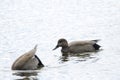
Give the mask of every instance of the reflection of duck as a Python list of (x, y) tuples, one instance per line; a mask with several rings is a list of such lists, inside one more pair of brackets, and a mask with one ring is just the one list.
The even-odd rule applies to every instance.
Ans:
[(32, 70), (33, 71), (27, 71), (29, 72), (24, 71), (20, 71), (19, 73), (19, 71), (15, 71), (13, 74), (13, 75), (20, 76), (27, 76), (25, 77), (33, 76), (37, 76), (38, 74), (37, 70), (36, 72)]
[(33, 48), (35, 49), (33, 49), (19, 57), (13, 64), (12, 66), (12, 70), (34, 70), (44, 66), (40, 60), (36, 54), (35, 56), (35, 53), (37, 49), (37, 45)]
[(66, 52), (67, 53), (78, 53), (87, 52), (91, 52), (99, 50), (100, 47), (101, 46), (96, 43), (100, 40), (91, 40), (79, 41), (75, 41), (68, 44), (67, 40), (62, 38), (63, 39), (59, 39), (57, 45), (53, 50), (57, 49), (58, 47), (62, 47), (61, 51), (63, 54), (64, 56)]
[[(23, 76), (27, 78), (31, 76), (37, 76), (39, 72), (39, 70), (15, 70), (13, 73), (13, 75), (19, 76)], [(25, 80), (26, 80), (26, 79), (25, 78)]]

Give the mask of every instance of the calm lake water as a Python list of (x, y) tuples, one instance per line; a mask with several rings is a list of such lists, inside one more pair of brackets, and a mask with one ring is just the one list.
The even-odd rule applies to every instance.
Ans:
[[(120, 39), (119, 34), (120, 36), (120, 0), (0, 0), (0, 80), (120, 80)], [(98, 53), (93, 52), (89, 55), (81, 56), (72, 56), (65, 59), (61, 57), (60, 48), (54, 51), (51, 50), (56, 46), (58, 38), (66, 38), (69, 42), (77, 40), (98, 39), (102, 39), (99, 43), (102, 47), (102, 51), (96, 52)], [(35, 71), (12, 71), (11, 68), (12, 63), (21, 55), (26, 52), (32, 49), (38, 43), (38, 48), (36, 53), (39, 57), (45, 66), (45, 67)]]

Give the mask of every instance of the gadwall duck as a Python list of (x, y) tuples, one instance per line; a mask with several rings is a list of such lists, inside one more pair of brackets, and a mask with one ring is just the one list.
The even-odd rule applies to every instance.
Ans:
[(87, 52), (91, 52), (99, 50), (100, 47), (101, 46), (96, 43), (100, 40), (90, 40), (80, 41), (76, 41), (69, 43), (68, 43), (66, 39), (62, 38), (63, 39), (59, 39), (57, 45), (53, 50), (57, 49), (58, 47), (62, 47), (61, 52), (64, 53), (80, 53)]
[(37, 49), (37, 44), (34, 48), (34, 49), (31, 50), (22, 55), (14, 62), (12, 66), (12, 70), (35, 70), (44, 66), (41, 61), (38, 57), (39, 56), (35, 55), (35, 53)]

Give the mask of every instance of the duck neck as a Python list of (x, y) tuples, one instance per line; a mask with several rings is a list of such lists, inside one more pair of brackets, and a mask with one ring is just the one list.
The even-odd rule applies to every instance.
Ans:
[(63, 55), (68, 55), (69, 51), (69, 47), (68, 46), (64, 46), (64, 48), (63, 46), (61, 50), (62, 54)]
[(68, 57), (68, 53), (62, 53), (62, 56), (67, 57)]

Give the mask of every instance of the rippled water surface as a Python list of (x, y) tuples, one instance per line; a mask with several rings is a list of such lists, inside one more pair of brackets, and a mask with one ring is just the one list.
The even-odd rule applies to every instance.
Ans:
[[(120, 80), (120, 46), (119, 48), (120, 40), (120, 0), (0, 0), (0, 80)], [(66, 38), (69, 42), (77, 40), (98, 39), (102, 40), (98, 43), (102, 46), (102, 50), (98, 52), (93, 52), (88, 55), (71, 56), (66, 58), (61, 56), (60, 48), (54, 51), (51, 50), (56, 46), (58, 38)], [(11, 68), (12, 63), (21, 55), (26, 52), (33, 48), (38, 43), (38, 48), (36, 53), (39, 57), (45, 66), (39, 70), (29, 71), (12, 71)]]

